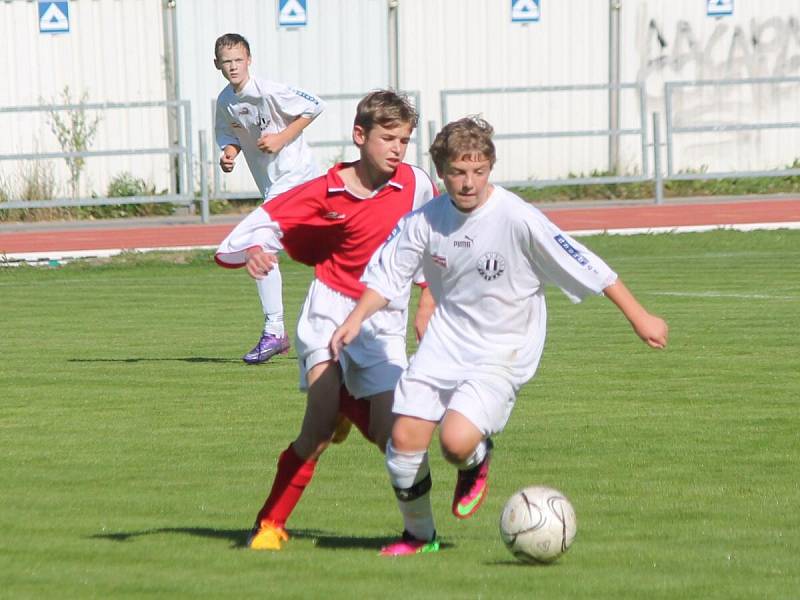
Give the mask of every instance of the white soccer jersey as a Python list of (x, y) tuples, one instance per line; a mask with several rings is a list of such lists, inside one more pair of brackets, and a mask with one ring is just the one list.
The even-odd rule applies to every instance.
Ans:
[(557, 284), (575, 303), (592, 294), (597, 294), (616, 281), (616, 274), (601, 259), (562, 231), (538, 210), (503, 188), (496, 185), (488, 201), (472, 213), (459, 212), (446, 193), (402, 219), (392, 236), (374, 255), (362, 279), (367, 286), (389, 299), (403, 293), (406, 283), (420, 264), (437, 305), (422, 341), (404, 376), (447, 388), (482, 375), (500, 376), (510, 381), (516, 390), (535, 374), (543, 347), (546, 330), (545, 283)]
[(263, 152), (257, 146), (258, 139), (265, 133), (279, 133), (298, 117), (314, 118), (324, 110), (324, 102), (308, 93), (283, 84), (251, 76), (241, 92), (236, 93), (230, 84), (223, 89), (217, 100), (215, 130), (216, 142), (221, 149), (230, 144), (240, 146), (263, 199), (270, 199), (279, 194), (317, 176), (318, 170), (314, 157), (302, 134), (276, 154)]

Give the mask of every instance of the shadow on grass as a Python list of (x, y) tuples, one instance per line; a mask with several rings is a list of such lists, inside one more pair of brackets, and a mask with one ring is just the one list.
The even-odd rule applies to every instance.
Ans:
[(484, 562), (484, 565), (494, 567), (501, 567), (524, 568), (530, 569), (543, 568), (554, 568), (561, 564), (557, 562), (545, 563), (528, 563), (513, 559), (509, 559), (507, 560), (497, 560)]
[(185, 357), (163, 358), (140, 358), (103, 359), (68, 359), (67, 362), (76, 363), (129, 363), (152, 362), (175, 362), (198, 363), (227, 363), (244, 364), (241, 359), (231, 358), (209, 357)]
[[(207, 538), (228, 540), (231, 544), (231, 548), (236, 549), (246, 548), (250, 530), (228, 529), (219, 529), (199, 527), (176, 527), (172, 528), (158, 528), (129, 532), (105, 533), (90, 535), (89, 539), (101, 539), (118, 542), (126, 542), (144, 536), (169, 534), (188, 535)], [(396, 541), (397, 537), (342, 536), (323, 531), (302, 529), (297, 530), (289, 529), (291, 538), (312, 540), (315, 546), (322, 549), (361, 549), (379, 551), (381, 547)], [(453, 547), (450, 543), (442, 542), (441, 548)]]
[(246, 547), (249, 530), (231, 529), (218, 529), (202, 527), (169, 527), (167, 528), (155, 528), (138, 531), (95, 534), (87, 537), (91, 539), (103, 539), (118, 542), (126, 542), (141, 537), (154, 535), (171, 534), (187, 535), (215, 539), (221, 539), (230, 541), (233, 548), (242, 548)]
[[(377, 552), (383, 547), (397, 540), (399, 536), (386, 536), (376, 537), (335, 535), (330, 533), (317, 530), (289, 530), (292, 537), (304, 539), (312, 539), (316, 547), (323, 549), (362, 549), (373, 550)], [(439, 547), (444, 548), (452, 547), (452, 544), (445, 542), (441, 542)]]

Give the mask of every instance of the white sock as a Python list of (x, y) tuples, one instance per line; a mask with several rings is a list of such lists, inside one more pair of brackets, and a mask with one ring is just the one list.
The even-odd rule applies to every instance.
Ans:
[(264, 314), (265, 314), (264, 333), (268, 333), (280, 337), (285, 335), (284, 322), (284, 313), (282, 297), (282, 275), (277, 264), (271, 272), (260, 280), (256, 280), (256, 283)]
[(456, 466), (458, 470), (469, 470), (481, 464), (485, 458), (488, 450), (487, 444), (485, 440), (482, 440), (476, 447), (473, 453), (464, 461)]
[[(386, 451), (386, 464), (391, 483), (395, 488), (406, 489), (423, 480), (430, 474), (427, 452), (405, 453), (397, 452), (389, 440)], [(433, 540), (435, 529), (429, 491), (416, 498), (405, 502), (398, 499), (398, 506), (403, 517), (404, 527), (411, 535), (420, 540)]]

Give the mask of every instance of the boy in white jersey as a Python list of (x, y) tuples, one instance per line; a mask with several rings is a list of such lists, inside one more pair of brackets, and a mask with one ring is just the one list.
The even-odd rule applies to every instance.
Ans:
[[(324, 109), (324, 103), (313, 95), (286, 85), (250, 75), (251, 54), (248, 41), (242, 35), (229, 33), (217, 38), (215, 45), (215, 65), (229, 83), (218, 96), (216, 108), (215, 136), (218, 145), (223, 152), (219, 161), (222, 171), (228, 173), (233, 170), (236, 157), (242, 152), (264, 200), (269, 201), (277, 195), (317, 176), (318, 169), (310, 148), (303, 139), (302, 132)], [(243, 360), (251, 365), (267, 361), (276, 354), (288, 352), (290, 344), (284, 328), (281, 273), (277, 266), (270, 274), (256, 282), (265, 318), (262, 334), (256, 346), (243, 356)]]
[(539, 211), (510, 192), (487, 182), (495, 160), (491, 126), (480, 118), (467, 118), (448, 124), (436, 137), (429, 152), (448, 192), (403, 219), (390, 238), (374, 255), (361, 280), (368, 286), (355, 308), (330, 340), (334, 356), (356, 337), (361, 322), (396, 296), (420, 265), (437, 305), (418, 350), (397, 385), (393, 407), (396, 418), (386, 452), (386, 464), (404, 521), (403, 539), (382, 549), (383, 555), (404, 555), (438, 550), (429, 492), (431, 484), (426, 450), (438, 425), (443, 456), (460, 470), (451, 511), (458, 518), (470, 517), (486, 497), (491, 435), (501, 432), (508, 420), (519, 388), (534, 375), (543, 349), (546, 326), (544, 283), (555, 283), (576, 303), (588, 295), (604, 293), (627, 317), (638, 336), (654, 349), (667, 346), (667, 324), (659, 317), (649, 314), (601, 259), (560, 230)]

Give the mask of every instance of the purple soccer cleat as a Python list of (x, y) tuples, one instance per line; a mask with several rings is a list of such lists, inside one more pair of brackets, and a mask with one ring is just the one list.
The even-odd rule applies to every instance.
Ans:
[(277, 354), (287, 354), (290, 348), (290, 343), (287, 335), (279, 337), (271, 334), (263, 333), (255, 347), (243, 356), (243, 361), (248, 364), (257, 364), (264, 363)]

